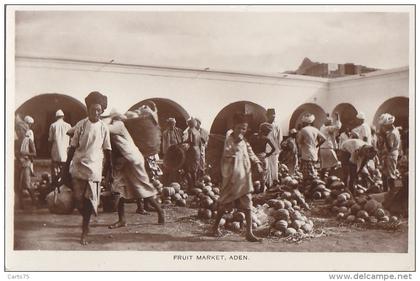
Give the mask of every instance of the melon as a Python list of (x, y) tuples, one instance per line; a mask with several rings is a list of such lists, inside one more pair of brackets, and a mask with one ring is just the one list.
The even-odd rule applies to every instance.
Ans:
[(287, 200), (283, 200), (283, 202), (286, 210), (287, 209), (288, 209), (292, 207), (292, 206), (291, 202)]
[(177, 193), (181, 190), (181, 186), (180, 184), (176, 182), (172, 182), (170, 185), (170, 187), (173, 187), (176, 193), (177, 191)]
[(290, 213), (290, 217), (295, 220), (300, 220), (302, 217), (301, 213), (298, 211), (294, 211), (292, 212), (288, 212)]
[(199, 181), (198, 183), (197, 181), (196, 187), (202, 189), (205, 187), (205, 183), (203, 181)]
[(316, 199), (321, 199), (322, 197), (322, 193), (318, 191), (317, 191), (313, 193), (313, 198)]
[(204, 186), (202, 189), (205, 194), (209, 194), (207, 193), (212, 192), (212, 187), (208, 186)]
[(204, 208), (209, 208), (213, 205), (214, 201), (209, 197), (207, 196), (201, 200), (201, 203)]
[(233, 214), (233, 220), (236, 221), (241, 222), (245, 220), (245, 214), (242, 212), (237, 212)]
[(364, 206), (364, 208), (368, 213), (373, 215), (379, 207), (379, 203), (375, 200), (374, 199), (370, 199), (369, 202), (368, 200)]
[(297, 230), (301, 228), (305, 223), (304, 221), (300, 220), (296, 220), (294, 221), (293, 221), (291, 226), (295, 229)]
[(186, 200), (185, 199), (181, 199), (181, 200), (176, 201), (176, 205), (183, 207), (187, 206), (186, 205)]
[(340, 193), (337, 197), (338, 202), (343, 202), (347, 200), (347, 196), (343, 193), (341, 195)]
[(360, 218), (367, 219), (369, 216), (368, 212), (365, 211), (365, 210), (361, 210), (357, 212), (357, 217)]
[(322, 197), (325, 198), (329, 198), (331, 194), (329, 191), (323, 191), (322, 193)]
[(275, 210), (273, 213), (273, 217), (278, 220), (287, 220), (285, 221), (289, 220), (289, 211), (285, 209), (278, 209), (280, 210)]
[(283, 232), (282, 231), (278, 231), (278, 230), (274, 232), (273, 235), (274, 236), (279, 238), (283, 236)]
[(340, 206), (338, 211), (342, 213), (348, 213), (348, 208), (344, 206), (341, 207)]
[(220, 189), (216, 187), (214, 187), (213, 190), (214, 193), (218, 195), (219, 193), (220, 195)]
[(207, 219), (211, 219), (212, 215), (212, 211), (208, 209), (203, 209), (202, 214), (202, 218)]
[(365, 223), (365, 219), (360, 217), (359, 217), (354, 221), (357, 223), (364, 224)]
[(390, 220), (389, 216), (385, 216), (381, 218), (380, 221), (383, 222), (389, 222)]
[(337, 206), (333, 206), (331, 209), (332, 212), (334, 213), (338, 213), (340, 208)]
[(183, 193), (185, 194), (182, 194), (183, 199), (187, 199), (188, 198), (188, 194), (187, 193)]
[(192, 194), (196, 195), (200, 195), (198, 194), (202, 193), (202, 190), (198, 188), (194, 188), (191, 190)]
[(273, 207), (277, 209), (284, 209), (285, 207), (285, 203), (281, 200), (275, 200)]
[(383, 218), (385, 216), (385, 212), (382, 208), (378, 208), (375, 213), (376, 217), (379, 219)]
[(284, 192), (281, 196), (282, 199), (291, 199), (292, 195), (291, 193), (286, 191), (287, 192)]
[(172, 201), (169, 199), (167, 199), (163, 201), (164, 206), (165, 205), (169, 205), (172, 204)]
[(279, 220), (275, 222), (273, 226), (276, 230), (282, 231), (284, 232), (288, 228), (288, 224), (286, 220)]
[(372, 216), (370, 216), (369, 219), (369, 223), (371, 224), (375, 224), (379, 221), (378, 220), (376, 217)]
[(391, 223), (397, 223), (399, 221), (398, 217), (394, 216), (391, 216), (389, 220)]
[(224, 226), (226, 224), (226, 220), (223, 218), (222, 217), (219, 223), (219, 226)]
[(235, 221), (233, 222), (232, 223), (232, 230), (236, 232), (240, 231), (241, 227), (241, 226), (240, 222)]
[(286, 237), (287, 236), (290, 236), (295, 234), (298, 232), (293, 228), (287, 228), (285, 232)]
[(274, 207), (275, 203), (276, 202), (280, 200), (274, 199), (269, 199), (267, 202), (267, 203), (269, 206), (270, 207)]
[(297, 200), (292, 200), (291, 202), (293, 207), (297, 206), (298, 205)]
[(231, 213), (226, 213), (228, 214), (224, 214), (224, 216), (223, 216), (227, 223), (228, 222), (232, 222), (233, 220), (233, 214)]
[(161, 182), (159, 180), (155, 179), (155, 181), (154, 179), (152, 183), (155, 188), (159, 187), (161, 184)]
[(301, 207), (298, 205), (297, 205), (293, 207), (294, 209), (299, 211), (300, 209), (301, 211)]
[(358, 204), (357, 203), (352, 206), (351, 207), (351, 213), (355, 215), (360, 211), (362, 210), (362, 207)]
[(354, 215), (349, 215), (346, 220), (348, 222), (354, 222), (356, 218)]
[(211, 181), (211, 177), (208, 175), (204, 175), (203, 177), (203, 181), (206, 183), (210, 183)]
[(181, 194), (177, 193), (172, 196), (172, 197), (175, 201), (179, 201), (183, 199)]
[(313, 229), (313, 225), (312, 225), (308, 223), (307, 223), (303, 225), (301, 229), (306, 233), (310, 233)]
[(337, 215), (337, 219), (341, 220), (345, 218), (345, 213), (341, 212), (340, 211)]

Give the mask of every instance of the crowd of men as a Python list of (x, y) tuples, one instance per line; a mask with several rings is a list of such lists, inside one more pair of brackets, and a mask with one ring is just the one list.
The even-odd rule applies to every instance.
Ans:
[[(381, 115), (378, 121), (379, 127), (377, 131), (369, 126), (363, 113), (359, 112), (357, 116), (359, 123), (354, 129), (344, 128), (339, 115), (328, 116), (320, 129), (314, 127), (315, 115), (308, 113), (303, 114), (298, 127), (290, 130), (288, 137), (284, 140), (280, 126), (276, 121), (275, 109), (266, 110), (266, 122), (260, 124), (258, 132), (254, 135), (247, 137), (248, 125), (243, 117), (236, 115), (234, 125), (226, 134), (221, 172), (223, 176), (221, 202), (225, 204), (239, 202), (241, 207), (248, 210), (252, 204), (249, 194), (255, 191), (263, 192), (279, 182), (279, 162), (284, 164), (288, 167), (290, 175), (301, 171), (304, 181), (310, 181), (338, 170), (342, 171), (343, 180), (351, 192), (355, 192), (355, 186), (360, 176), (365, 179), (367, 185), (373, 185), (373, 179), (380, 171), (384, 189), (379, 191), (394, 191), (396, 187), (395, 183), (399, 175), (397, 164), (401, 154), (401, 138), (399, 129), (394, 126), (395, 117), (387, 113)], [(64, 113), (60, 108), (56, 113), (56, 120), (50, 127), (48, 140), (51, 144), (51, 173), (53, 185), (65, 184), (71, 187), (77, 208), (82, 216), (82, 228), (81, 243), (86, 245), (91, 214), (97, 214), (102, 184), (105, 178), (106, 184), (119, 194), (118, 205), (118, 221), (109, 228), (117, 228), (126, 226), (124, 207), (124, 203), (136, 199), (142, 213), (142, 201), (158, 213), (158, 224), (165, 223), (165, 214), (155, 199), (157, 192), (152, 181), (163, 174), (153, 170), (161, 170), (157, 162), (158, 155), (147, 156), (142, 154), (124, 124), (128, 116), (113, 110), (108, 118), (101, 116), (107, 107), (107, 97), (98, 92), (92, 92), (86, 97), (87, 117), (79, 122), (73, 127), (64, 121)], [(187, 121), (188, 128), (183, 131), (177, 127), (175, 118), (167, 118), (167, 127), (162, 133), (161, 155), (171, 154), (174, 147), (179, 149), (185, 157), (183, 166), (173, 170), (164, 170), (163, 175), (164, 181), (171, 182), (183, 176), (190, 191), (206, 173), (206, 149), (209, 139), (209, 133), (201, 127), (201, 122), (198, 118), (190, 117)], [(34, 174), (33, 160), (36, 155), (33, 132), (31, 128), (34, 122), (33, 117), (27, 116), (22, 120), (17, 118), (15, 128), (15, 191), (18, 206), (23, 208), (22, 191), (31, 189), (31, 178)], [(255, 162), (258, 168), (255, 172), (262, 187), (256, 191), (252, 185), (250, 163)], [(150, 112), (157, 119), (157, 106), (151, 103), (142, 107), (146, 112)], [(249, 228), (247, 235), (248, 241), (258, 241)], [(236, 175), (236, 183), (231, 179)]]

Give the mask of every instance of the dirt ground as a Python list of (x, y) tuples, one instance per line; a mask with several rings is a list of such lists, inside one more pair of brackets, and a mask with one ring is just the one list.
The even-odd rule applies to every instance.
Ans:
[(218, 238), (206, 236), (211, 223), (198, 220), (196, 216), (197, 210), (172, 206), (165, 208), (167, 223), (163, 226), (157, 224), (157, 217), (156, 212), (146, 216), (135, 213), (136, 204), (126, 204), (127, 221), (128, 227), (111, 230), (106, 227), (117, 220), (117, 213), (100, 213), (98, 217), (93, 217), (89, 239), (89, 245), (83, 246), (79, 244), (81, 218), (76, 211), (70, 215), (53, 215), (45, 208), (34, 208), (15, 212), (14, 246), (15, 250), (109, 250), (162, 251), (238, 251), (281, 252), (389, 252), (400, 253), (407, 252), (408, 244), (408, 228), (405, 220), (401, 228), (393, 231), (378, 229), (370, 229), (339, 225), (335, 219), (323, 217), (315, 213), (311, 217), (315, 223), (315, 232), (320, 236), (302, 242), (298, 244), (289, 242), (285, 239), (271, 238), (265, 238), (262, 243), (252, 243), (245, 241), (243, 234), (227, 232), (225, 236)]

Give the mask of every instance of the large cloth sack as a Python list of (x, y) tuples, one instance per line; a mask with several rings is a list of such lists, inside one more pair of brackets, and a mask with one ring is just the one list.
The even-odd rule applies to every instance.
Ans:
[(177, 144), (179, 145), (173, 145), (169, 147), (164, 157), (164, 167), (169, 170), (178, 170), (182, 168), (185, 162), (186, 158), (186, 153), (185, 149), (182, 144)]
[(151, 156), (159, 153), (161, 144), (161, 130), (159, 126), (151, 114), (150, 114), (139, 117), (125, 120), (124, 122), (127, 129), (132, 137), (135, 144), (141, 152), (145, 157)]
[(60, 185), (62, 186), (58, 187), (53, 191), (48, 194), (46, 198), (48, 207), (51, 213), (58, 214), (71, 214), (73, 211), (75, 207), (75, 203), (73, 198), (72, 191), (70, 188), (64, 185)]

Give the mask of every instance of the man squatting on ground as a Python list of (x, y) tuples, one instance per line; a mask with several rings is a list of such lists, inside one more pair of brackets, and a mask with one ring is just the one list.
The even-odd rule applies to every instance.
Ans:
[(85, 99), (87, 109), (88, 117), (78, 122), (74, 129), (74, 134), (71, 140), (64, 174), (65, 182), (69, 183), (71, 174), (71, 183), (76, 206), (82, 216), (82, 232), (80, 242), (83, 246), (87, 244), (87, 237), (89, 230), (90, 219), (92, 212), (97, 216), (100, 192), (100, 184), (102, 177), (103, 158), (105, 154), (105, 168), (109, 182), (112, 183), (112, 170), (111, 149), (110, 134), (108, 128), (100, 119), (101, 115), (107, 107), (107, 97), (98, 92), (91, 92)]

